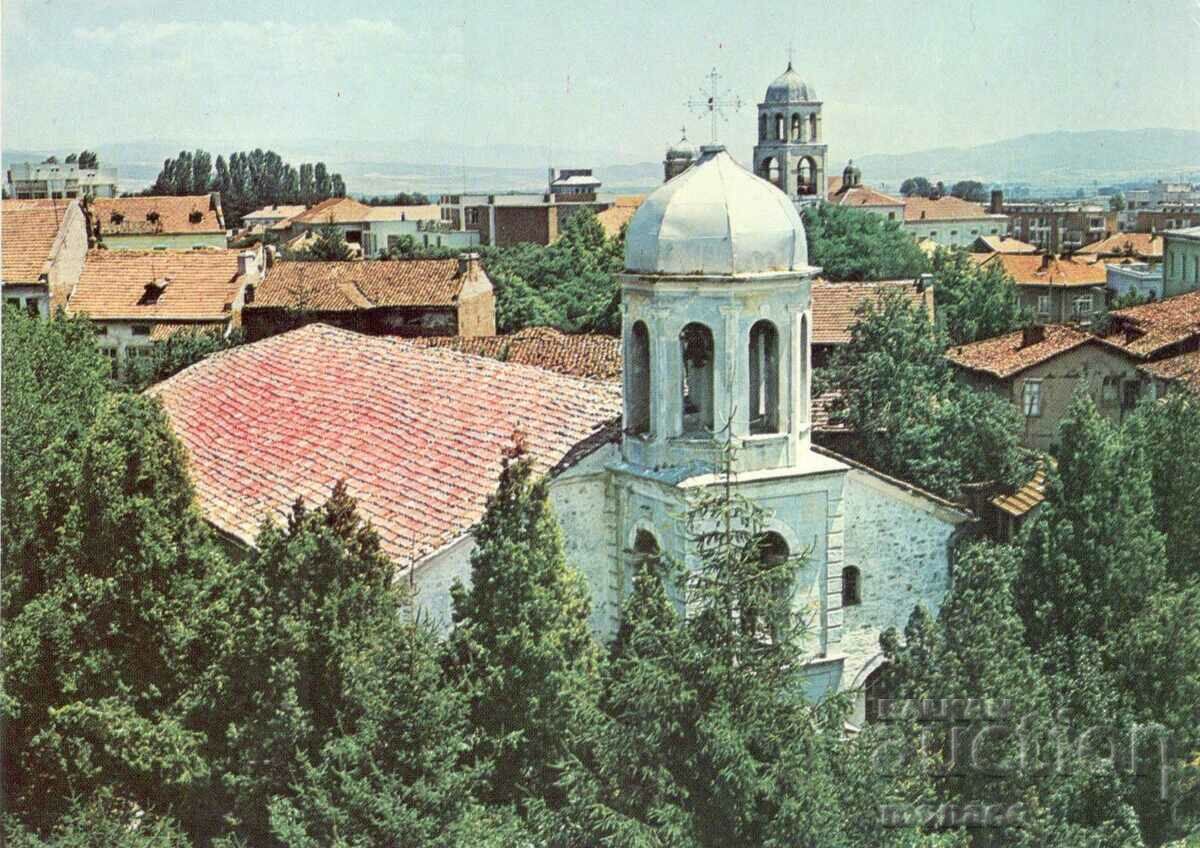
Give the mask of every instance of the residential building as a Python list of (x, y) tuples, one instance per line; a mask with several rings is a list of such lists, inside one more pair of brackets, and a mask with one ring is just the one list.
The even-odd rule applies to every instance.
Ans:
[(1133, 296), (1145, 299), (1156, 300), (1163, 297), (1163, 263), (1138, 262), (1127, 259), (1116, 262), (1105, 262), (1106, 274), (1106, 284), (1112, 300), (1129, 296)]
[(318, 321), (366, 333), (406, 336), (491, 336), (495, 334), (495, 300), (490, 280), (480, 266), (478, 254), (467, 253), (457, 259), (414, 259), (326, 262), (276, 261), (260, 284), (247, 291), (243, 322), (249, 340), (257, 340)]
[(1035, 245), (1025, 242), (1004, 233), (996, 235), (979, 236), (968, 248), (972, 253), (989, 254), (994, 253), (1017, 254), (1034, 254), (1040, 252), (1040, 248)]
[(1156, 210), (1140, 210), (1137, 214), (1135, 228), (1137, 232), (1161, 232), (1165, 230), (1183, 229), (1192, 228), (1200, 226), (1200, 203), (1191, 203), (1164, 207)]
[(1131, 190), (1123, 193), (1125, 207), (1118, 215), (1118, 221), (1121, 229), (1128, 231), (1138, 229), (1137, 216), (1143, 212), (1151, 213), (1163, 211), (1169, 207), (1176, 207), (1189, 205), (1200, 206), (1200, 188), (1185, 182), (1168, 182), (1160, 180), (1148, 188)]
[(926, 311), (931, 322), (935, 320), (934, 289), (930, 278), (908, 279), (867, 282), (830, 282), (823, 280), (814, 280), (811, 291), (812, 329), (812, 363), (815, 370), (827, 366), (835, 351), (850, 342), (853, 325), (859, 320), (858, 310), (865, 303), (872, 302), (878, 304), (887, 292), (899, 292), (907, 302)]
[(165, 249), (182, 250), (198, 248), (226, 248), (228, 241), (219, 192), (192, 196), (141, 196), (101, 199), (92, 202), (91, 208), (95, 237), (106, 249), (143, 251)]
[(86, 316), (96, 324), (100, 349), (111, 358), (115, 374), (130, 357), (143, 355), (154, 341), (165, 339), (178, 332), (199, 331), (227, 333), (239, 324), (246, 290), (261, 280), (265, 260), (260, 246), (252, 250), (92, 250), (87, 254), (80, 278), (68, 302), (68, 313)]
[(883, 193), (862, 184), (861, 170), (851, 160), (843, 171), (842, 176), (830, 178), (828, 186), (827, 202), (833, 205), (873, 212), (888, 220), (897, 221), (904, 221), (904, 200)]
[(1163, 234), (1164, 254), (1163, 277), (1164, 296), (1170, 297), (1200, 288), (1200, 225), (1184, 229), (1168, 231)]
[[(649, 198), (629, 224), (625, 249), (622, 383), (572, 377), (541, 368), (314, 324), (206, 359), (153, 388), (187, 452), (200, 510), (233, 544), (252, 546), (263, 520), (283, 520), (299, 492), (317, 503), (341, 480), (431, 621), (450, 626), (450, 585), (469, 578), (473, 531), (497, 486), (505, 453), (519, 440), (546, 481), (567, 555), (591, 592), (592, 629), (605, 640), (615, 637), (632, 570), (647, 556), (663, 555), (689, 569), (697, 566), (697, 550), (678, 519), (695, 493), (719, 485), (763, 508), (767, 517), (760, 542), (767, 561), (805, 553), (793, 594), (794, 611), (811, 622), (804, 649), (807, 692), (815, 698), (840, 690), (858, 694), (857, 719), (863, 717), (862, 691), (879, 678), (881, 632), (904, 625), (916, 605), (936, 612), (950, 585), (950, 554), (954, 541), (972, 526), (972, 515), (938, 497), (812, 446), (809, 394), (810, 290), (812, 275), (801, 219), (790, 199), (736, 164), (722, 147), (705, 147), (696, 163)], [(731, 480), (722, 474), (720, 442), (729, 437), (738, 447)], [(716, 410), (734, 409), (732, 421), (717, 420)]]
[(1185, 294), (1167, 297), (1155, 302), (1113, 311), (1109, 316), (1107, 339), (1125, 348), (1135, 355), (1147, 360), (1157, 360), (1200, 349), (1200, 291), (1193, 291)]
[(1078, 249), (1107, 237), (1118, 231), (1116, 215), (1104, 204), (1070, 201), (1037, 201), (1005, 202), (1001, 191), (993, 191), (990, 209), (994, 212), (1001, 211), (1008, 216), (1008, 235), (1036, 245), (1044, 251), (1055, 254)]
[(604, 230), (607, 237), (614, 238), (619, 236), (622, 229), (632, 218), (645, 199), (645, 195), (617, 196), (608, 208), (596, 213), (596, 218)]
[(1139, 367), (1144, 383), (1144, 394), (1157, 400), (1177, 391), (1185, 391), (1195, 395), (1200, 395), (1200, 349), (1145, 364)]
[(1032, 255), (995, 253), (990, 255), (972, 254), (980, 265), (999, 265), (1016, 284), (1021, 305), (1032, 313), (1037, 321), (1045, 323), (1076, 322), (1086, 324), (1092, 320), (1092, 316), (1104, 307), (1107, 301), (1107, 273), (1103, 263), (1081, 261), (1071, 258), (1057, 258), (1049, 254)]
[(943, 247), (971, 247), (980, 236), (998, 236), (1004, 233), (1009, 225), (1006, 215), (989, 212), (983, 205), (947, 195), (935, 198), (926, 198), (914, 195), (904, 199), (904, 218), (903, 229), (911, 234), (915, 241), (929, 240)]
[(558, 171), (551, 166), (548, 175), (548, 190), (552, 199), (559, 202), (572, 201), (594, 201), (601, 185), (600, 181), (594, 177), (591, 169), (565, 169)]
[(1139, 396), (1138, 356), (1120, 345), (1071, 326), (1034, 324), (1014, 333), (951, 348), (946, 355), (966, 384), (983, 391), (991, 391), (1013, 404), (1021, 413), (1024, 421), (1022, 443), (1028, 448), (1041, 451), (1049, 450), (1056, 440), (1059, 423), (1067, 414), (1076, 391), (1082, 386), (1088, 391), (1100, 412), (1116, 422), (1133, 408)]
[(1149, 263), (1157, 263), (1162, 261), (1164, 240), (1161, 234), (1153, 233), (1121, 232), (1084, 246), (1073, 252), (1073, 257), (1084, 258), (1093, 257), (1097, 260), (1118, 259), (1134, 259)]
[(290, 219), (307, 211), (307, 207), (303, 205), (270, 205), (250, 212), (243, 216), (243, 226), (248, 229), (260, 228), (264, 230), (276, 228), (285, 228)]
[(290, 240), (287, 246), (291, 249), (300, 249), (325, 226), (335, 226), (357, 254), (365, 258), (374, 258), (386, 253), (406, 236), (410, 236), (418, 247), (465, 249), (479, 245), (478, 234), (467, 231), (456, 231), (442, 222), (441, 211), (437, 205), (409, 206), (370, 206), (348, 197), (328, 199), (289, 219), (286, 235)]
[(475, 336), (427, 336), (411, 339), (412, 343), (420, 346), (449, 348), (465, 353), (523, 365), (530, 365), (575, 377), (619, 383), (622, 376), (622, 361), (619, 337), (596, 334), (567, 334), (550, 327), (530, 327), (509, 335)]
[(822, 104), (812, 87), (802, 79), (789, 62), (786, 70), (768, 86), (763, 102), (758, 104), (758, 141), (753, 150), (754, 169), (757, 174), (782, 190), (799, 207), (826, 198), (828, 193), (826, 164), (827, 152), (822, 125)]
[(115, 167), (101, 167), (81, 170), (76, 163), (25, 163), (14, 163), (7, 171), (6, 176), (10, 194), (13, 199), (71, 198), (94, 197), (115, 197), (118, 193), (118, 173)]
[(56, 307), (64, 305), (78, 281), (88, 247), (88, 227), (85, 213), (79, 200), (6, 200), (0, 201), (0, 274), (5, 305), (22, 308), (31, 314), (48, 317)]

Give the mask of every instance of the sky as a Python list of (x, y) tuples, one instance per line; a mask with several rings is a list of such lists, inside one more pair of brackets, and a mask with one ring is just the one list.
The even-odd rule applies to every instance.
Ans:
[(5, 149), (78, 148), (116, 142), (169, 141), (224, 150), (271, 146), (292, 151), (333, 141), (370, 146), (383, 140), (600, 150), (629, 161), (657, 161), (685, 124), (693, 142), (709, 142), (709, 125), (684, 105), (702, 93), (713, 67), (721, 74), (720, 94), (744, 102), (717, 133), (735, 152), (748, 153), (755, 133), (755, 105), (789, 60), (821, 97), (831, 157), (980, 144), (1033, 132), (1164, 127), (1200, 130), (1200, 0), (1012, 0), (984, 3), (955, 0), (862, 0), (718, 3), (707, 0), (636, 2), (353, 2), (293, 0), (286, 2), (0, 0), (2, 109), (0, 141)]

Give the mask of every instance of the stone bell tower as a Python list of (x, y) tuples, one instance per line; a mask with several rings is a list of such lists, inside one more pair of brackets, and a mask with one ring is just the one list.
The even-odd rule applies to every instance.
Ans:
[(769, 86), (763, 102), (758, 105), (758, 142), (754, 149), (754, 168), (757, 175), (773, 183), (792, 199), (795, 204), (802, 206), (825, 198), (827, 193), (826, 146), (824, 142), (821, 111), (822, 105), (812, 87), (802, 80), (789, 63), (786, 71)]

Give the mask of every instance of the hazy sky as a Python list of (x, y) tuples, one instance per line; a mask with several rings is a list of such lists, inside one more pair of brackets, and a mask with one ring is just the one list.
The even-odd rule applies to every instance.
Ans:
[(1200, 0), (1011, 0), (985, 3), (962, 0), (844, 0), (820, 2), (511, 2), (282, 2), (2, 0), (3, 144), (5, 148), (52, 147), (67, 150), (100, 143), (151, 140), (244, 147), (302, 140), (422, 139), (621, 151), (632, 159), (657, 159), (685, 122), (694, 141), (707, 140), (707, 126), (684, 108), (714, 64), (746, 105), (721, 132), (723, 142), (749, 149), (755, 130), (755, 104), (786, 64), (791, 44), (796, 68), (822, 96), (831, 157), (981, 143), (1040, 130), (1166, 127), (1200, 129)]

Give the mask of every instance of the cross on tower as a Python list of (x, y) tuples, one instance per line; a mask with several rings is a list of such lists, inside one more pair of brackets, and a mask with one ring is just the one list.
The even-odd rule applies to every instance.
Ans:
[(693, 98), (686, 101), (685, 106), (690, 109), (695, 110), (700, 117), (704, 117), (706, 112), (711, 121), (712, 142), (717, 143), (717, 117), (724, 121), (728, 120), (724, 108), (729, 108), (733, 111), (737, 111), (742, 105), (741, 99), (727, 90), (722, 100), (718, 87), (720, 79), (720, 75), (715, 68), (706, 77), (710, 84), (710, 91), (702, 94), (702, 99)]

